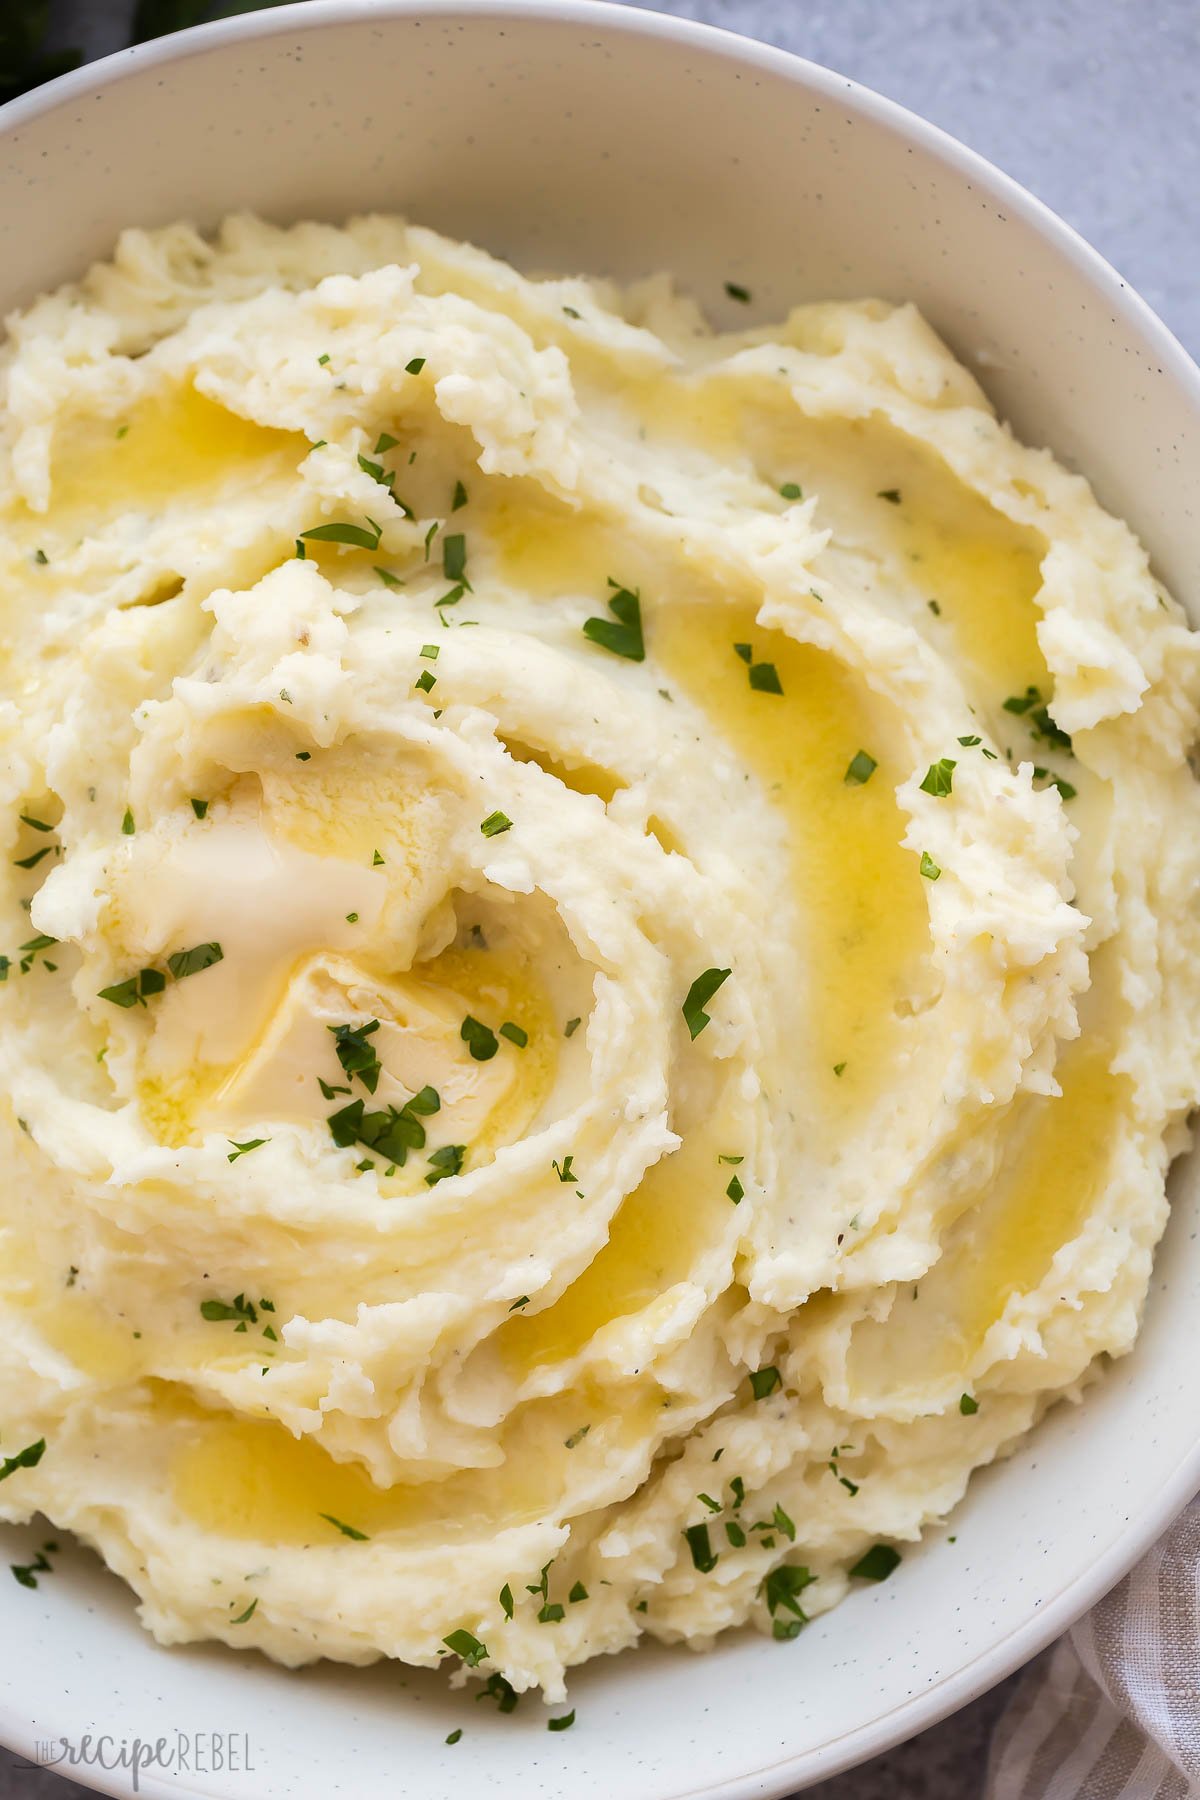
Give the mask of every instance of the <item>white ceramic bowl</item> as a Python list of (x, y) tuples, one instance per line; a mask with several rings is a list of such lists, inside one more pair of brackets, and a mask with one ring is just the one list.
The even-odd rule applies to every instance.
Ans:
[[(15, 103), (0, 114), (0, 299), (6, 309), (107, 253), (120, 226), (190, 216), (206, 226), (239, 206), (286, 218), (389, 207), (484, 244), (527, 267), (629, 275), (667, 266), (721, 318), (727, 277), (749, 286), (764, 319), (800, 299), (871, 294), (914, 299), (982, 379), (1020, 434), (1089, 473), (1104, 503), (1134, 523), (1168, 582), (1200, 619), (1200, 531), (1193, 474), (1200, 458), (1200, 374), (1148, 309), (1080, 240), (1018, 187), (933, 128), (838, 76), (758, 45), (664, 16), (570, 0), (465, 0), (447, 4), (311, 2), (242, 18), (111, 58)], [(1200, 1360), (1194, 1350), (1200, 1303), (1200, 1187), (1194, 1166), (1176, 1170), (1176, 1214), (1161, 1249), (1142, 1340), (1077, 1409), (1062, 1406), (1009, 1462), (981, 1475), (954, 1521), (955, 1544), (936, 1532), (883, 1588), (856, 1594), (789, 1645), (738, 1634), (707, 1657), (650, 1649), (604, 1661), (574, 1679), (575, 1729), (549, 1737), (536, 1700), (508, 1718), (449, 1693), (440, 1680), (389, 1667), (288, 1673), (217, 1647), (163, 1651), (139, 1630), (128, 1591), (80, 1552), (32, 1593), (10, 1591), (0, 1635), (0, 1738), (31, 1756), (42, 1739), (246, 1732), (255, 1770), (142, 1776), (141, 1793), (240, 1797), (533, 1796), (636, 1800), (785, 1794), (885, 1749), (982, 1691), (1048, 1642), (1128, 1568), (1200, 1483)], [(127, 1772), (70, 1771), (115, 1794), (131, 1791)], [(4, 1561), (28, 1550), (30, 1532), (0, 1532)]]

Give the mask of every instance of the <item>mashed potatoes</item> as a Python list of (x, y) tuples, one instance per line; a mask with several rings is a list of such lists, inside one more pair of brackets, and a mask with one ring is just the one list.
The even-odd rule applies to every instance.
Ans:
[(163, 1643), (214, 1637), (282, 1660), (458, 1657), (494, 1684), (561, 1695), (568, 1666), (649, 1635), (698, 1645), (745, 1619), (786, 1639), (953, 1507), (969, 1478), (1133, 1339), (1200, 1062), (1200, 806), (1186, 758), (1196, 727), (1198, 645), (1131, 534), (1045, 453), (1020, 448), (911, 307), (806, 305), (777, 327), (716, 336), (668, 283), (531, 282), (479, 252), (383, 217), (281, 231), (242, 217), (209, 245), (186, 226), (124, 236), (114, 260), (10, 321), (0, 479), (3, 970), (0, 998), (0, 1515), (44, 1514), (100, 1548)]

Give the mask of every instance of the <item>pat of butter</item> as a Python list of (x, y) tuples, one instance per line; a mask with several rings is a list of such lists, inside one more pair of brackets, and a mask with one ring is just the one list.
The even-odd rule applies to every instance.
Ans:
[[(369, 1111), (401, 1106), (426, 1084), (437, 1089), (441, 1112), (424, 1120), (431, 1147), (443, 1142), (472, 1142), (481, 1135), (487, 1118), (508, 1094), (519, 1065), (510, 1054), (476, 1062), (460, 1035), (467, 1005), (451, 992), (437, 995), (427, 983), (408, 979), (380, 980), (369, 975), (349, 959), (319, 954), (296, 969), (251, 1053), (228, 1075), (198, 1116), (197, 1124), (228, 1127), (282, 1120), (312, 1122), (362, 1096)], [(373, 1096), (358, 1077), (350, 1078), (339, 1064), (333, 1027), (364, 1024), (379, 1021), (368, 1040), (382, 1067)], [(321, 1091), (320, 1081), (351, 1092), (328, 1100)]]

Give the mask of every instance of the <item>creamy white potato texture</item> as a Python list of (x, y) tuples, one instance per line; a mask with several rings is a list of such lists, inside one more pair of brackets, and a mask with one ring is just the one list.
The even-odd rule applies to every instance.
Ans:
[(4, 986), (0, 987), (0, 1515), (44, 1515), (100, 1548), (163, 1643), (211, 1637), (280, 1658), (447, 1664), (558, 1699), (569, 1666), (647, 1635), (699, 1645), (746, 1619), (781, 1638), (894, 1563), (986, 1464), (1133, 1340), (1200, 1065), (1196, 640), (1131, 534), (1046, 453), (1022, 448), (911, 306), (804, 305), (777, 327), (714, 334), (668, 281), (529, 280), (475, 249), (378, 217), (284, 230), (236, 217), (209, 243), (187, 226), (124, 235), (113, 260), (10, 320), (3, 360), (1, 696)]

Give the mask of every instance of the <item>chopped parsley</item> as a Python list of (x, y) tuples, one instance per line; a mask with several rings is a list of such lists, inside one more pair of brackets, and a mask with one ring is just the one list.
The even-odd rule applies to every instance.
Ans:
[(473, 1059), (481, 1062), (488, 1061), (496, 1055), (499, 1047), (496, 1035), (491, 1029), (471, 1015), (467, 1015), (460, 1028), (460, 1038), (467, 1046)]
[(419, 655), (422, 659), (434, 661), (438, 659), (440, 652), (440, 646), (434, 643), (427, 643), (422, 645)]
[(14, 866), (24, 869), (33, 869), (47, 856), (54, 852), (55, 846), (47, 845), (40, 848), (26, 857), (14, 860)]
[(486, 1645), (466, 1629), (459, 1628), (447, 1635), (442, 1641), (452, 1652), (460, 1657), (465, 1665), (470, 1668), (476, 1667), (488, 1654)]
[(42, 1438), (32, 1443), (13, 1456), (4, 1458), (0, 1463), (0, 1482), (7, 1479), (20, 1469), (34, 1467), (41, 1461), (46, 1449), (46, 1440)]
[(570, 1712), (547, 1720), (547, 1729), (552, 1732), (560, 1732), (570, 1728), (574, 1724), (576, 1715), (574, 1708)]
[(374, 454), (378, 456), (397, 446), (399, 441), (396, 437), (385, 431), (379, 435), (374, 447)]
[(876, 1544), (862, 1556), (849, 1571), (850, 1577), (879, 1582), (887, 1579), (901, 1563), (901, 1554), (890, 1545)]
[(546, 1602), (538, 1612), (538, 1621), (542, 1623), (549, 1623), (560, 1622), (565, 1616), (564, 1606), (560, 1603), (552, 1603)]
[(128, 1009), (136, 1005), (145, 1005), (147, 997), (161, 993), (166, 987), (166, 978), (161, 971), (151, 968), (146, 968), (124, 981), (99, 990), (98, 996), (121, 1008)]
[(895, 505), (901, 504), (902, 497), (899, 489), (895, 488), (878, 491), (877, 497)]
[(833, 1072), (836, 1077), (840, 1078), (844, 1072), (847, 1065), (845, 1061), (833, 1065)]
[(530, 1295), (522, 1295), (515, 1300), (510, 1306), (508, 1310), (511, 1313), (521, 1309), (529, 1303)]
[(794, 482), (787, 482), (782, 485), (779, 491), (782, 497), (790, 501), (798, 501), (804, 497), (800, 485)]
[(421, 672), (414, 685), (419, 690), (428, 694), (436, 684), (436, 678), (429, 670)]
[(726, 1521), (724, 1527), (728, 1539), (731, 1545), (736, 1548), (744, 1547), (747, 1541), (746, 1533), (740, 1524), (735, 1521)]
[(476, 1700), (495, 1699), (500, 1713), (507, 1714), (515, 1710), (519, 1702), (519, 1696), (504, 1676), (497, 1671), (492, 1673), (476, 1695)]
[(444, 1740), (447, 1745), (455, 1745), (461, 1740), (463, 1733), (463, 1729), (459, 1727), (451, 1731)]
[(385, 860), (377, 848), (373, 850), (372, 863), (373, 867), (385, 866)]
[(343, 1071), (352, 1081), (356, 1075), (370, 1094), (375, 1094), (382, 1069), (375, 1048), (366, 1041), (379, 1029), (379, 1020), (373, 1019), (363, 1025), (346, 1024), (326, 1027), (334, 1037), (337, 1056)]
[(481, 822), (480, 831), (487, 839), (508, 831), (512, 826), (512, 821), (502, 811), (496, 810), (491, 813)]
[(712, 1550), (708, 1524), (702, 1522), (686, 1529), (683, 1534), (688, 1544), (693, 1564), (697, 1571), (706, 1574), (714, 1569), (719, 1559), (718, 1554)]
[(776, 667), (774, 663), (765, 661), (749, 664), (748, 675), (750, 687), (753, 691), (776, 695), (782, 695), (784, 691)]
[(404, 586), (404, 582), (390, 571), (379, 565), (373, 565), (373, 569), (388, 588), (399, 589)]
[(962, 1415), (967, 1416), (976, 1414), (979, 1410), (979, 1403), (973, 1396), (964, 1392), (960, 1397), (959, 1410)]
[(739, 1178), (735, 1174), (731, 1179), (726, 1189), (726, 1196), (736, 1205), (743, 1199), (745, 1190)]
[(682, 1004), (681, 1010), (693, 1041), (710, 1022), (710, 1016), (704, 1009), (730, 975), (731, 969), (709, 968), (693, 981)]
[(136, 829), (133, 815), (131, 809), (127, 808), (124, 814), (122, 822), (121, 829), (123, 835), (133, 835)]
[(233, 1163), (242, 1156), (270, 1141), (264, 1137), (240, 1143), (235, 1140), (227, 1139), (233, 1148), (227, 1156), (228, 1162)]
[(317, 357), (318, 365), (323, 366), (328, 365), (331, 359), (329, 353), (323, 353)]
[(384, 1110), (367, 1113), (362, 1098), (354, 1100), (327, 1119), (335, 1144), (344, 1148), (359, 1142), (380, 1154), (389, 1163), (404, 1166), (409, 1149), (424, 1149), (426, 1134), (420, 1118), (440, 1111), (440, 1097), (435, 1089), (427, 1085), (400, 1108), (390, 1105)]
[(406, 372), (415, 375), (420, 373), (423, 369), (427, 359), (423, 357), (414, 357), (405, 366)]
[(377, 550), (382, 534), (382, 527), (368, 517), (366, 527), (346, 522), (333, 522), (304, 531), (299, 535), (298, 543), (309, 541), (338, 543), (372, 551)]
[(561, 1165), (556, 1158), (552, 1161), (552, 1165), (558, 1177), (559, 1183), (566, 1184), (576, 1181), (578, 1177), (573, 1167), (573, 1153), (569, 1153), (563, 1159)]
[(729, 281), (724, 282), (724, 291), (728, 297), (742, 304), (749, 304), (752, 298), (750, 290), (739, 284)]
[(582, 1022), (580, 1017), (574, 1017), (566, 1022), (564, 1029), (564, 1038), (570, 1038)]
[(865, 785), (878, 766), (877, 761), (865, 751), (860, 748), (851, 760), (845, 772), (844, 783), (848, 785)]
[(920, 785), (920, 789), (934, 797), (947, 797), (952, 791), (954, 770), (957, 765), (953, 759), (943, 758), (931, 765)]
[(467, 556), (465, 535), (460, 533), (444, 536), (442, 558), (445, 578), (453, 583), (464, 583)]
[(355, 1541), (369, 1541), (369, 1535), (328, 1513), (322, 1513), (318, 1516), (332, 1525), (344, 1536)]
[(514, 1601), (510, 1584), (505, 1583), (498, 1596), (500, 1604), (507, 1619), (512, 1620), (514, 1616)]
[(782, 1380), (778, 1368), (773, 1365), (768, 1365), (750, 1373), (750, 1383), (753, 1396), (756, 1401), (763, 1399), (782, 1386)]
[(518, 1048), (525, 1048), (528, 1043), (528, 1033), (520, 1026), (510, 1021), (505, 1021), (499, 1029), (499, 1035), (510, 1041)]
[(425, 1184), (431, 1187), (441, 1180), (461, 1173), (466, 1152), (466, 1146), (459, 1144), (448, 1144), (430, 1154), (430, 1171), (425, 1177)]
[(33, 1562), (28, 1565), (10, 1565), (12, 1574), (19, 1584), (28, 1589), (36, 1589), (38, 1585), (37, 1576), (42, 1573), (51, 1572), (52, 1568), (48, 1555), (58, 1552), (59, 1546), (56, 1541), (47, 1541), (37, 1553)]
[(183, 951), (172, 953), (168, 958), (168, 967), (175, 980), (181, 980), (204, 970), (223, 960), (223, 949), (218, 942), (208, 942)]
[(1036, 740), (1044, 741), (1053, 747), (1070, 752), (1073, 746), (1071, 737), (1059, 728), (1052, 718), (1037, 686), (1031, 684), (1022, 695), (1009, 696), (1002, 702), (1004, 710), (1016, 716), (1026, 716), (1032, 734)]
[(928, 880), (935, 881), (939, 879), (942, 872), (941, 867), (932, 859), (927, 851), (922, 851), (919, 866), (920, 875)]
[(451, 512), (457, 511), (468, 503), (468, 494), (462, 482), (458, 480), (455, 485), (451, 507)]
[[(806, 1566), (783, 1563), (770, 1571), (762, 1584), (769, 1612), (773, 1620), (773, 1634), (777, 1639), (786, 1640), (795, 1637), (808, 1621), (808, 1616), (799, 1604), (798, 1596), (816, 1580)], [(776, 1616), (780, 1608), (793, 1616), (789, 1621)]]
[(573, 1604), (589, 1599), (588, 1591), (581, 1581), (576, 1581), (569, 1592), (568, 1601)]
[(615, 591), (609, 596), (608, 605), (614, 616), (613, 620), (590, 616), (583, 624), (583, 634), (591, 642), (629, 660), (641, 663), (646, 657), (640, 605), (640, 590), (631, 590), (613, 581), (610, 576), (609, 584)]
[(51, 833), (55, 827), (30, 815), (22, 813), (19, 817), (20, 821), (31, 828), (43, 833)]
[(258, 1311), (253, 1302), (248, 1300), (245, 1295), (240, 1292), (230, 1304), (217, 1300), (206, 1300), (200, 1303), (201, 1316), (208, 1322), (237, 1322), (239, 1330), (245, 1330), (247, 1325), (257, 1323)]
[(236, 1618), (231, 1621), (231, 1625), (238, 1626), (247, 1623), (253, 1615), (258, 1605), (258, 1597), (256, 1596), (251, 1602), (249, 1606)]
[(209, 801), (205, 799), (200, 799), (192, 797), (190, 803), (195, 816), (198, 820), (203, 820), (207, 813), (209, 805)]

